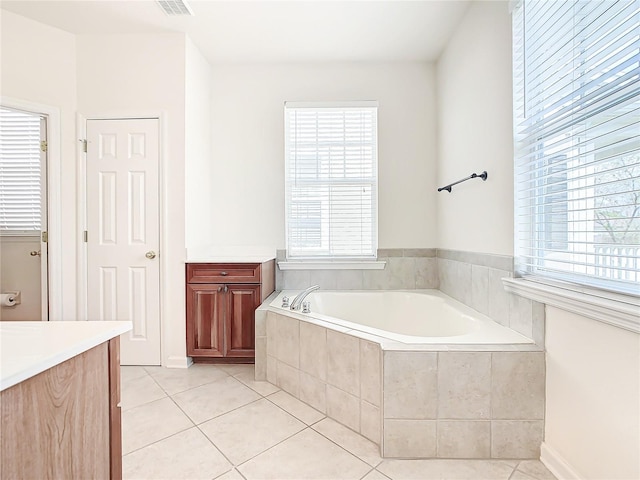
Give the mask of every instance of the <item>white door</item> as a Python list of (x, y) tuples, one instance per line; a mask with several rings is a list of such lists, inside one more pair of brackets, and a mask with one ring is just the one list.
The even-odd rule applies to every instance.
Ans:
[(131, 320), (134, 328), (121, 336), (121, 364), (126, 365), (160, 365), (159, 260), (158, 256), (159, 242), (159, 131), (157, 119), (120, 119), (116, 120), (87, 120), (87, 191), (88, 308), (89, 320)]

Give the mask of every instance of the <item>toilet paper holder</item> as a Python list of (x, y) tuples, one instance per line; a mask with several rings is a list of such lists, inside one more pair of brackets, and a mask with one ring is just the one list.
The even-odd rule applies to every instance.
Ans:
[[(16, 305), (21, 304), (21, 291), (8, 291), (6, 292), (2, 292), (1, 297), (2, 295), (2, 306), (4, 306), (11, 307)], [(5, 298), (10, 299), (8, 300), (12, 303), (9, 305), (5, 305)]]

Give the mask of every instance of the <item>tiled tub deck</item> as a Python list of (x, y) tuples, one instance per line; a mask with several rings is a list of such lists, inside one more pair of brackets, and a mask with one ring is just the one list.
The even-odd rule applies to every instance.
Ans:
[(261, 307), (256, 312), (256, 379), (268, 381), (379, 445), (383, 456), (393, 458), (539, 458), (544, 428), (544, 352), (535, 345), (406, 345), (293, 313), (285, 315)]

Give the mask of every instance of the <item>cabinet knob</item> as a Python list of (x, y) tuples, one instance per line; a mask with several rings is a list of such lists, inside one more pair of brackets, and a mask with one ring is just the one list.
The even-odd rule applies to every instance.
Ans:
[(228, 274), (228, 272), (224, 271), (220, 272), (220, 275), (223, 276), (227, 276)]

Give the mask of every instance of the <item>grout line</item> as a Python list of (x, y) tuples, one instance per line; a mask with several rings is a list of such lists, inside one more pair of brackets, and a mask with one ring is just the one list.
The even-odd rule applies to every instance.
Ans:
[[(332, 443), (336, 445), (340, 448), (356, 458), (367, 465), (371, 466), (373, 470), (382, 463), (382, 456), (380, 462), (374, 465), (371, 465), (356, 454), (347, 449), (346, 447), (341, 445), (326, 435), (322, 432), (312, 427), (310, 427), (313, 431), (330, 441)], [(350, 429), (348, 430), (353, 433), (359, 436), (366, 441), (372, 443), (375, 447), (375, 444), (360, 434)], [(341, 426), (348, 429), (349, 428), (332, 419), (331, 420), (337, 423)], [(315, 425), (321, 421), (319, 421), (314, 424)]]
[[(289, 393), (281, 389), (279, 392), (275, 392), (264, 398), (280, 409), (302, 423), (306, 426), (310, 426), (315, 424), (321, 421), (325, 418), (328, 418), (327, 415), (320, 411), (303, 402)], [(291, 397), (295, 400), (303, 404), (304, 406), (309, 408), (322, 415), (323, 417), (311, 423), (308, 423), (294, 414), (283, 407), (279, 405), (269, 398), (270, 397), (280, 392), (284, 392), (286, 394)]]
[(193, 425), (178, 431), (160, 439), (154, 441), (141, 447), (135, 449), (122, 455), (123, 458), (129, 455), (137, 452), (152, 445), (156, 444), (167, 439), (191, 429), (195, 427), (194, 425)]
[(262, 398), (258, 398), (242, 405), (236, 407), (207, 419), (197, 423), (189, 417), (187, 413), (183, 411), (189, 418), (194, 424), (194, 425), (198, 427), (203, 424), (215, 419), (219, 418), (225, 415), (233, 412), (262, 400)]
[(362, 480), (375, 470), (375, 467), (373, 468), (366, 473), (365, 474), (364, 476), (360, 477), (360, 480)]
[(286, 441), (310, 428), (306, 424), (304, 428), (288, 436), (277, 443), (258, 453), (252, 457), (234, 466), (237, 470), (237, 467), (244, 465), (249, 462), (258, 457), (278, 446)]

